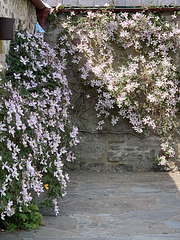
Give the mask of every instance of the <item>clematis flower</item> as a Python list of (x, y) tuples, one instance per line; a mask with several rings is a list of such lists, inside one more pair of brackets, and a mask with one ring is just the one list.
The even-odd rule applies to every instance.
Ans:
[(24, 57), (20, 56), (20, 63), (21, 61), (24, 65), (28, 64), (26, 63), (30, 61), (29, 60), (26, 56)]

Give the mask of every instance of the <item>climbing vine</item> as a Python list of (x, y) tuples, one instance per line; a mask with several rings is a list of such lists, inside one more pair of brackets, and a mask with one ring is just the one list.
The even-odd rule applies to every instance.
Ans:
[[(28, 228), (33, 228), (39, 225), (32, 220), (34, 215), (34, 221), (38, 221), (42, 219), (37, 214), (36, 200), (44, 191), (44, 203), (52, 207), (58, 215), (59, 210), (57, 203), (57, 198), (65, 195), (67, 182), (70, 179), (64, 169), (64, 163), (73, 161), (75, 158), (70, 148), (78, 143), (77, 135), (78, 131), (77, 127), (71, 125), (69, 113), (71, 92), (64, 72), (65, 64), (57, 58), (56, 54), (42, 38), (39, 34), (34, 36), (26, 32), (17, 32), (15, 41), (12, 42), (10, 52), (7, 59), (6, 74), (1, 80), (0, 89), (1, 100), (0, 105), (0, 167), (1, 171), (0, 180), (0, 210), (1, 218), (0, 222), (5, 226), (9, 219), (18, 223)], [(31, 211), (31, 214), (25, 214)]]
[[(175, 156), (175, 151), (171, 144), (171, 134), (172, 130), (175, 126), (176, 116), (178, 111), (179, 95), (179, 66), (176, 57), (179, 49), (180, 39), (180, 30), (175, 22), (176, 14), (173, 15), (171, 22), (160, 16), (150, 13), (138, 12), (134, 14), (124, 12), (117, 14), (110, 12), (91, 12), (77, 17), (72, 11), (68, 18), (61, 23), (64, 30), (59, 34), (58, 41), (58, 52), (61, 59), (67, 58), (66, 64), (74, 65), (83, 84), (97, 92), (97, 101), (95, 107), (99, 121), (97, 128), (101, 130), (108, 117), (113, 125), (117, 124), (121, 117), (128, 119), (135, 131), (140, 134), (149, 130), (159, 134), (162, 138), (162, 150), (158, 158), (160, 165), (167, 165)], [(116, 114), (112, 110), (116, 107)]]

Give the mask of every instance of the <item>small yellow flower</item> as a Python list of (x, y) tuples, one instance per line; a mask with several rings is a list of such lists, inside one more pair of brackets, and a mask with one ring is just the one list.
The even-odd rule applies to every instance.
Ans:
[(45, 184), (44, 186), (46, 190), (47, 189), (48, 191), (49, 187), (49, 184)]

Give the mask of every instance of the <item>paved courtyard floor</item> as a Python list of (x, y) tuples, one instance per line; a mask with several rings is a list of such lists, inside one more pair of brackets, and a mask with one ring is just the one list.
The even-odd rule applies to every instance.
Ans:
[(68, 192), (66, 197), (59, 201), (60, 213), (57, 217), (53, 216), (51, 212), (47, 211), (43, 212), (49, 216), (44, 216), (45, 224), (39, 230), (33, 231), (19, 231), (11, 233), (0, 232), (0, 240), (92, 240), (180, 240), (180, 173), (166, 173), (144, 172), (134, 173), (130, 172), (118, 173), (105, 173), (89, 171), (70, 172), (71, 182), (68, 186)]

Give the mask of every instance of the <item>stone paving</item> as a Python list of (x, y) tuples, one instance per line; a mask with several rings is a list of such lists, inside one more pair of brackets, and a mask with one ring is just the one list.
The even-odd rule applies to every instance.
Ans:
[(60, 213), (56, 218), (51, 212), (45, 211), (48, 216), (44, 216), (45, 224), (39, 230), (33, 231), (19, 231), (11, 233), (0, 232), (0, 240), (180, 240), (180, 173), (167, 173), (143, 172), (135, 173), (129, 172), (107, 173), (91, 171), (70, 172), (71, 182), (68, 187), (68, 193), (66, 197), (59, 201)]

